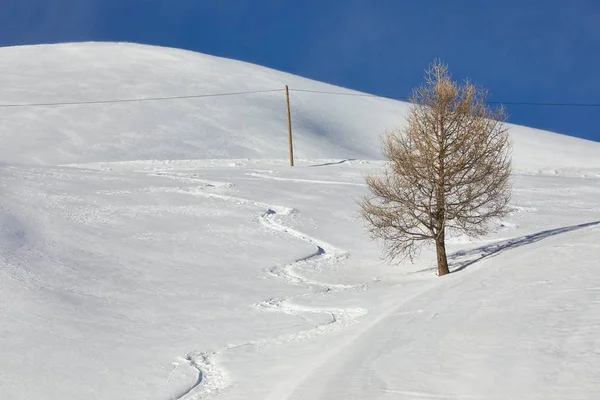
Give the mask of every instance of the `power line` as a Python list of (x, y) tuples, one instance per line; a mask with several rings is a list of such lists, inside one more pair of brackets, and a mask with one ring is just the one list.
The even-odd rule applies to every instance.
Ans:
[(408, 98), (399, 96), (398, 97), (388, 96), (380, 96), (372, 94), (362, 93), (355, 93), (339, 92), (323, 91), (304, 89), (299, 89), (289, 88), (290, 91), (310, 93), (324, 94), (331, 95), (349, 96), (360, 97), (368, 97), (383, 98), (403, 100), (408, 100)]
[[(505, 101), (486, 101), (487, 104), (519, 105), (534, 106), (572, 107), (600, 107), (600, 103), (571, 103), (563, 102), (559, 103), (541, 102), (527, 102)], [(361, 93), (334, 92), (303, 89), (294, 89), (290, 88), (290, 91), (309, 93), (344, 96), (367, 97), (384, 98), (394, 100), (400, 100), (409, 101), (410, 99), (405, 96), (380, 96), (371, 94)]]
[[(72, 102), (35, 103), (21, 104), (0, 104), (0, 108), (16, 108), (39, 107), (68, 106), (111, 104), (175, 100), (244, 95), (277, 92), (283, 91), (285, 89), (270, 89), (264, 90), (203, 94), (162, 97), (154, 97), (123, 99), (99, 100)], [(515, 106), (536, 106), (559, 107), (591, 108), (600, 107), (600, 103), (578, 103), (558, 102), (554, 103), (548, 102), (529, 102), (507, 101), (487, 101), (488, 104), (499, 104)], [(364, 93), (353, 93), (290, 88), (289, 91), (305, 93), (310, 93), (328, 95), (381, 98), (396, 100), (409, 101), (410, 99), (405, 96), (382, 96)]]
[(176, 100), (183, 99), (190, 99), (212, 97), (230, 96), (262, 93), (266, 93), (283, 91), (283, 89), (272, 89), (270, 90), (263, 90), (239, 92), (204, 94), (164, 97), (153, 97), (129, 99), (99, 100), (90, 101), (72, 102), (37, 103), (21, 104), (0, 104), (0, 108), (15, 108), (38, 107), (67, 106), (86, 105), (108, 104), (123, 103), (128, 103), (154, 101)]
[(600, 104), (596, 103), (556, 103), (534, 102), (525, 102), (503, 101), (505, 102), (499, 101), (488, 101), (485, 103), (492, 104), (517, 105), (538, 106), (563, 107), (600, 107)]

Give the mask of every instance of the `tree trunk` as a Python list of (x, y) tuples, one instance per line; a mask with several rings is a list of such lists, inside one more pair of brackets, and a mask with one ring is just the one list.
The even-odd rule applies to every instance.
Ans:
[(450, 273), (449, 269), (448, 264), (445, 246), (445, 233), (443, 230), (440, 235), (436, 239), (436, 248), (438, 268), (438, 276), (442, 276)]

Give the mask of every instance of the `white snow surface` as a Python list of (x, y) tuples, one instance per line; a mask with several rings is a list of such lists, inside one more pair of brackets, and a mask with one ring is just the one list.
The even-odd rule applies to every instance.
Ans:
[[(494, 230), (483, 239), (451, 238), (448, 247), (453, 274), (436, 278), (434, 253), (426, 251), (413, 263), (391, 266), (382, 261), (380, 243), (367, 238), (355, 201), (366, 192), (363, 175), (382, 169), (378, 137), (384, 130), (401, 126), (407, 104), (370, 97), (291, 92), (297, 166), (287, 167), (287, 137), (284, 95), (282, 91), (262, 94), (119, 104), (0, 108), (0, 399), (263, 399), (274, 400), (299, 399), (600, 399), (600, 274), (600, 143), (511, 125), (515, 167), (511, 216), (494, 222)], [(172, 49), (112, 42), (0, 48), (0, 104), (51, 103), (236, 92), (289, 87), (322, 91), (357, 93), (246, 63)]]
[[(291, 104), (296, 157), (305, 159), (334, 158), (381, 159), (380, 136), (385, 130), (402, 128), (408, 103), (374, 97), (344, 96), (292, 91), (296, 89), (359, 95), (364, 94), (251, 64), (175, 49), (117, 43), (73, 43), (67, 44), (0, 48), (0, 105), (15, 105), (65, 102), (69, 103), (110, 100), (221, 94), (268, 90), (280, 90), (276, 92), (137, 103), (78, 105), (68, 107), (0, 108), (0, 157), (4, 162), (21, 163), (60, 164), (102, 161), (237, 158), (285, 159), (287, 155), (287, 115), (283, 89), (286, 84), (291, 88)], [(516, 166), (521, 169), (543, 170), (600, 167), (597, 143), (529, 128), (513, 126), (512, 133)]]

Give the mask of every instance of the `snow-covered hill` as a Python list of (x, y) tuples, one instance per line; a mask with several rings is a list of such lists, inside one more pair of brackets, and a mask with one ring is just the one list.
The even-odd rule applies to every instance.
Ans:
[[(8, 104), (68, 102), (231, 93), (268, 90), (279, 92), (150, 102), (62, 107), (0, 109), (1, 122), (0, 127), (0, 156), (3, 160), (52, 164), (97, 161), (119, 161), (135, 159), (287, 158), (287, 122), (284, 86), (313, 90), (353, 92), (255, 65), (181, 50), (126, 44), (86, 43), (49, 46), (31, 46), (0, 49), (0, 103)], [(350, 158), (377, 158), (379, 147), (378, 136), (385, 128), (398, 124), (405, 106), (399, 102), (377, 99), (326, 95), (291, 93), (297, 157), (303, 158), (343, 157)]]
[[(101, 104), (61, 107), (0, 108), (0, 159), (5, 162), (55, 164), (142, 159), (268, 158), (285, 159), (287, 155), (287, 128), (284, 87), (326, 92), (357, 93), (352, 91), (313, 81), (252, 64), (180, 50), (130, 44), (104, 43), (82, 43), (0, 48), (0, 104), (15, 104), (77, 102), (231, 93), (280, 89), (276, 92), (136, 103)], [(402, 126), (407, 103), (378, 98), (291, 92), (296, 156), (300, 158), (347, 158), (380, 159), (380, 136), (385, 130)], [(579, 167), (600, 166), (600, 144), (528, 128), (515, 127), (512, 131), (516, 166), (521, 169)]]
[[(551, 399), (600, 399), (599, 277), (595, 270), (600, 251), (600, 144), (523, 127), (512, 127), (516, 168), (511, 216), (495, 222), (493, 233), (478, 241), (456, 236), (448, 245), (453, 273), (441, 279), (434, 276), (435, 256), (425, 251), (416, 263), (392, 268), (381, 261), (379, 243), (369, 240), (357, 215), (356, 199), (365, 193), (363, 174), (381, 168), (378, 137), (384, 130), (400, 124), (407, 104), (378, 98), (291, 92), (298, 166), (287, 167), (287, 131), (283, 92), (150, 102), (34, 108), (0, 107), (0, 399), (128, 399), (271, 399)], [(87, 43), (0, 49), (0, 104), (47, 103), (236, 92), (289, 87), (321, 91), (353, 92), (249, 64), (177, 50), (127, 44)]]

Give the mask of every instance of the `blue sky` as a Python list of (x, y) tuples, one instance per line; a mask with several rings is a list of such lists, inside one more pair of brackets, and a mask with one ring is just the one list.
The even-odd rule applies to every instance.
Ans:
[[(380, 95), (405, 97), (421, 80), (424, 68), (436, 57), (448, 63), (455, 79), (469, 78), (490, 90), (491, 100), (508, 101), (600, 103), (600, 3), (596, 0), (510, 0), (496, 1), (476, 0), (430, 1), (392, 0), (86, 0), (0, 0), (0, 46), (75, 41), (127, 41), (183, 48), (252, 62), (314, 79)], [(517, 123), (600, 141), (600, 108), (586, 108), (509, 106), (510, 121)]]

